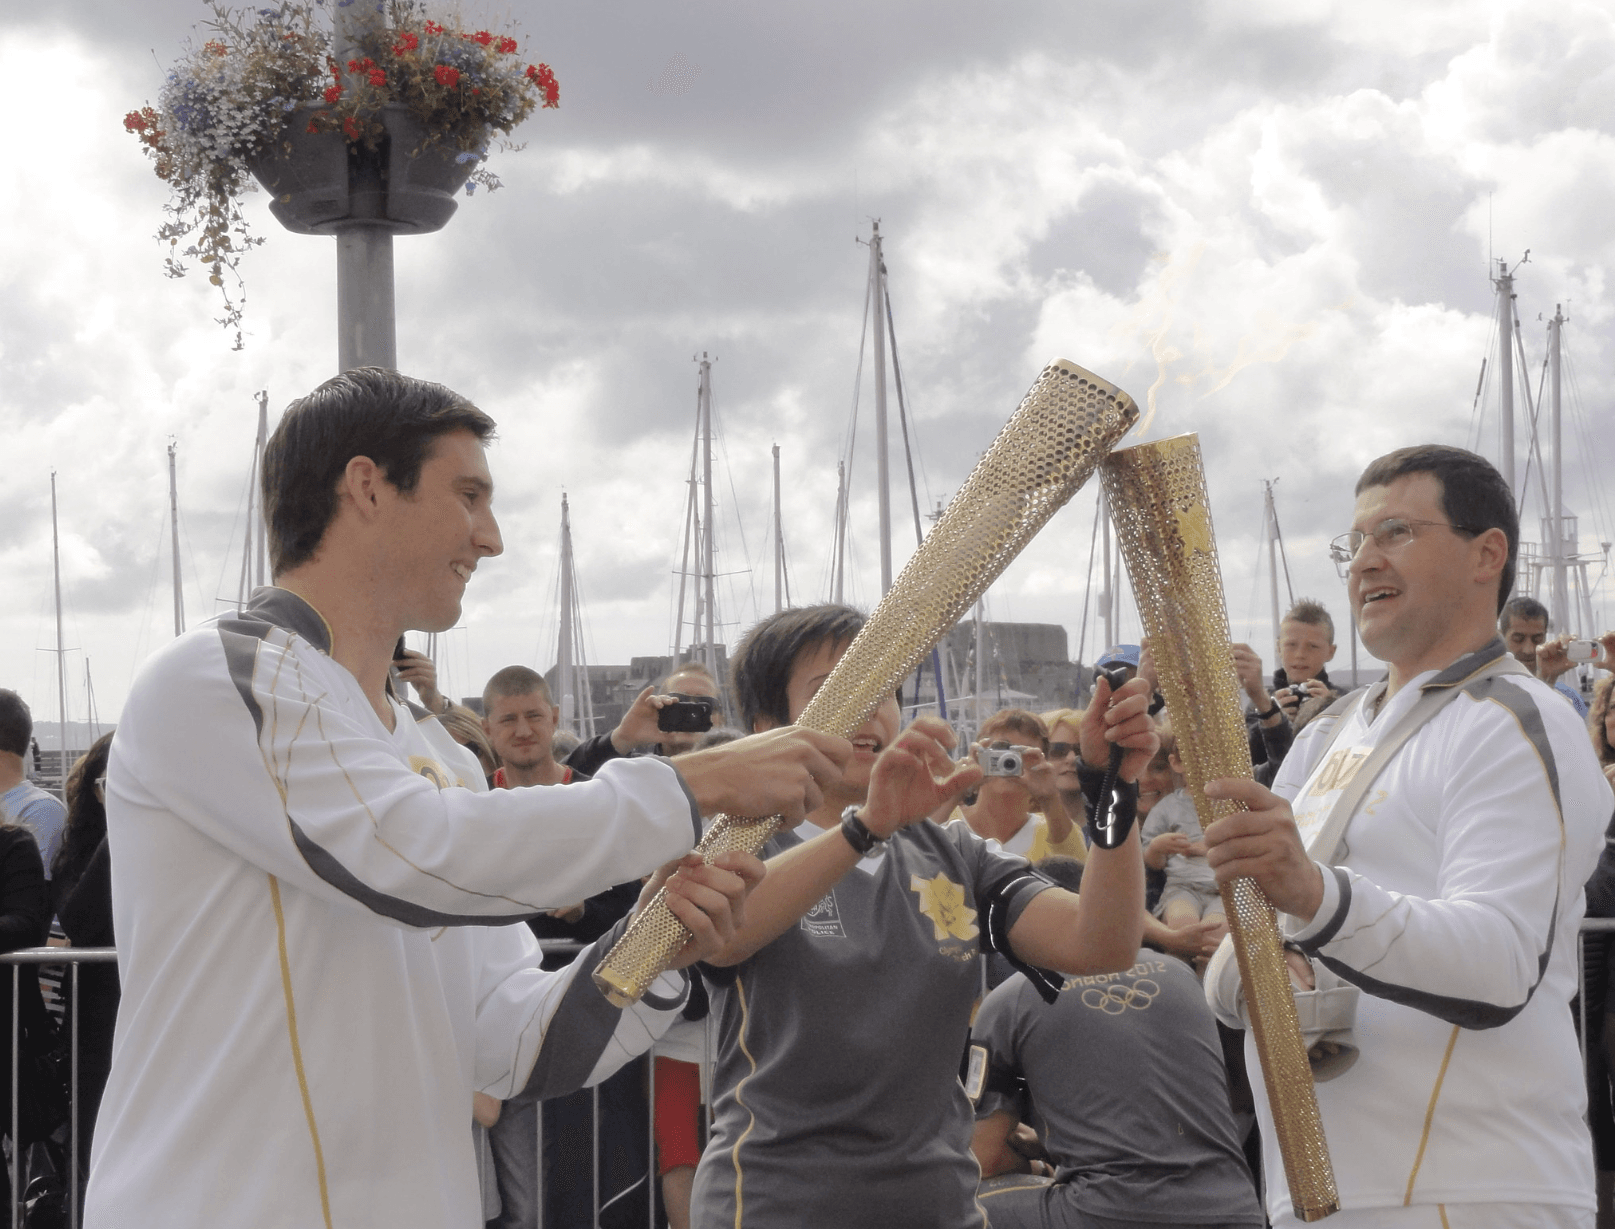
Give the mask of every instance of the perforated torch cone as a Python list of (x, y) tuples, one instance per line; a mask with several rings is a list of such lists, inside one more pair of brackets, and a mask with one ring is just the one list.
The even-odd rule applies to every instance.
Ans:
[[(1221, 777), (1251, 777), (1252, 767), (1197, 436), (1190, 434), (1114, 452), (1103, 466), (1103, 482), (1177, 742), (1187, 784), (1203, 827), (1242, 808), (1236, 802), (1206, 798), (1204, 783)], [(1338, 1197), (1304, 1042), (1301, 1036), (1275, 912), (1253, 879), (1244, 878), (1222, 887), (1222, 899), (1243, 982), (1255, 1040), (1294, 1210), (1301, 1221), (1319, 1220), (1338, 1210)]]
[[(1080, 489), (1112, 447), (1138, 419), (1137, 405), (1125, 392), (1068, 361), (1058, 360), (1044, 369), (1015, 412), (799, 718), (801, 728), (849, 737), (956, 623), (1058, 509)], [(687, 942), (689, 935), (659, 894), (636, 919), (592, 974), (597, 985), (618, 1007), (637, 1000)], [(731, 849), (757, 853), (780, 825), (780, 817), (750, 818), (719, 815), (696, 849), (708, 861)]]

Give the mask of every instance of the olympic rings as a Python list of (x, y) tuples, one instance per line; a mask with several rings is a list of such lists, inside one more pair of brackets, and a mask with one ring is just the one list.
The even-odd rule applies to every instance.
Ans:
[(1161, 991), (1159, 985), (1151, 979), (1141, 979), (1132, 983), (1113, 982), (1101, 987), (1089, 987), (1082, 992), (1082, 1001), (1085, 1006), (1113, 1015), (1122, 1014), (1128, 1007), (1144, 1011)]

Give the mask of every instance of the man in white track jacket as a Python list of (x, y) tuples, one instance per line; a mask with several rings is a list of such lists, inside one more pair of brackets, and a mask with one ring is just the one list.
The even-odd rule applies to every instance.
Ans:
[[(1493, 621), (1512, 584), (1518, 529), (1511, 494), (1491, 465), (1463, 450), (1426, 445), (1393, 453), (1371, 464), (1359, 481), (1352, 532), (1335, 541), (1364, 644), (1390, 667), (1387, 679), (1299, 738), (1270, 793), (1249, 782), (1213, 782), (1207, 795), (1241, 800), (1251, 809), (1213, 823), (1205, 836), (1219, 881), (1252, 875), (1280, 911), (1286, 935), (1326, 973), (1359, 988), (1355, 1065), (1315, 1086), (1340, 1194), (1340, 1229), (1368, 1226), (1592, 1226), (1595, 1212), (1591, 1143), (1582, 1120), (1585, 1093), (1568, 1003), (1576, 989), (1577, 924), (1612, 802), (1584, 731), (1567, 705), (1523, 671), (1512, 674)], [(1254, 1048), (1247, 1042), (1263, 1137), (1269, 1212), (1275, 1226), (1295, 1223)], [(1207, 974), (1207, 996), (1226, 1023), (1239, 1022), (1241, 990), (1237, 967), (1222, 951)], [(1349, 791), (1362, 796), (1345, 804), (1338, 841), (1326, 830), (1336, 801)], [(1297, 956), (1299, 978), (1313, 976)], [(1382, 743), (1389, 758), (1370, 759)]]
[[(291, 407), (266, 451), (264, 487), (277, 587), (257, 591), (248, 609), (186, 633), (146, 663), (126, 705), (106, 791), (122, 996), (111, 1072), (96, 1128), (85, 1224), (95, 1229), (364, 1226), (470, 1229), (482, 1223), (471, 1131), (471, 1094), (551, 1096), (600, 1080), (652, 1042), (683, 1003), (684, 973), (667, 974), (635, 1009), (613, 1009), (587, 976), (614, 934), (556, 973), (540, 971), (538, 946), (520, 920), (654, 870), (691, 849), (704, 811), (805, 813), (851, 751), (841, 741), (796, 731), (688, 756), (678, 770), (656, 758), (615, 761), (586, 785), (487, 792), (475, 764), (431, 717), (387, 694), (387, 669), (401, 632), (452, 627), (471, 570), (501, 549), (483, 448), (493, 422), (450, 390), (373, 368), (339, 376)], [(733, 855), (708, 868), (689, 858), (666, 879), (673, 911), (695, 934), (682, 962), (716, 951), (732, 935), (744, 895), (762, 874), (756, 859)]]

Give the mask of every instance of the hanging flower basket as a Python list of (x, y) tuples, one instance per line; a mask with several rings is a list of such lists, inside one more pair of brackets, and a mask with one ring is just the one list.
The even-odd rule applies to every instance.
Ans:
[(522, 63), (516, 37), (463, 26), (454, 16), (432, 21), (418, 0), (384, 0), (358, 34), (358, 45), (338, 56), (323, 0), (290, 0), (253, 10), (233, 11), (224, 0), (209, 0), (211, 37), (184, 52), (160, 91), (159, 104), (128, 113), (124, 127), (139, 138), (173, 195), (157, 237), (170, 248), (165, 272), (177, 278), (199, 264), (225, 299), (224, 323), (242, 347), (239, 259), (262, 239), (251, 234), (240, 200), (258, 181), (270, 192), (274, 216), (296, 233), (330, 234), (349, 226), (378, 226), (400, 234), (440, 230), (456, 210), (455, 192), (500, 184), (482, 164), (491, 147), (536, 109), (558, 107), (559, 87), (548, 65)]
[(299, 234), (332, 234), (356, 225), (383, 228), (395, 234), (425, 234), (441, 229), (457, 209), (456, 194), (470, 182), (482, 159), (480, 155), (428, 142), (426, 126), (401, 104), (385, 104), (378, 117), (385, 132), (373, 147), (349, 142), (339, 131), (309, 131), (310, 115), (324, 111), (323, 105), (299, 107), (281, 138), (248, 164), (253, 176), (270, 195), (269, 210), (286, 229)]

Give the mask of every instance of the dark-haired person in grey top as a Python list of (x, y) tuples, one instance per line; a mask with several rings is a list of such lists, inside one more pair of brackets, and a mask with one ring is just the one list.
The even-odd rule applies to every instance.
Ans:
[[(990, 845), (961, 824), (941, 829), (924, 818), (944, 799), (980, 779), (976, 765), (956, 769), (947, 755), (954, 736), (936, 717), (922, 717), (901, 734), (896, 698), (889, 698), (851, 738), (856, 756), (805, 823), (768, 843), (768, 875), (747, 903), (747, 920), (710, 968), (718, 1033), (714, 1127), (695, 1179), (691, 1222), (698, 1227), (872, 1226), (958, 1229), (987, 1223), (975, 1196), (979, 1170), (969, 1152), (971, 1109), (958, 1078), (983, 950), (1002, 950), (1020, 964), (1080, 973), (1126, 968), (1139, 946), (1143, 875), (1137, 836), (1118, 824), (1116, 847), (1091, 851), (1088, 889), (1080, 900), (1032, 873), (1027, 861)], [(862, 616), (842, 605), (783, 611), (754, 628), (735, 655), (733, 676), (743, 723), (758, 731), (795, 720), (862, 626)], [(1133, 780), (1158, 745), (1141, 682), (1108, 704), (1104, 684), (1082, 732), (1085, 759), (1102, 763), (1108, 756), (1107, 734), (1127, 749), (1121, 776)]]
[[(1019, 973), (988, 994), (972, 1027), (969, 1071), (977, 1103), (973, 1148), (985, 1177), (1027, 1168), (1027, 1160), (1008, 1143), (1017, 1122), (1034, 1127), (1055, 1170), (1054, 1181), (996, 1184), (979, 1196), (994, 1229), (1079, 1229), (1264, 1225), (1229, 1107), (1226, 1072), (1215, 1025), (1197, 977), (1184, 962), (1144, 948), (1131, 969), (1118, 974), (1067, 978), (1056, 1002), (1048, 1005)], [(1073, 891), (1081, 883), (1082, 865), (1059, 857), (1037, 868)]]

